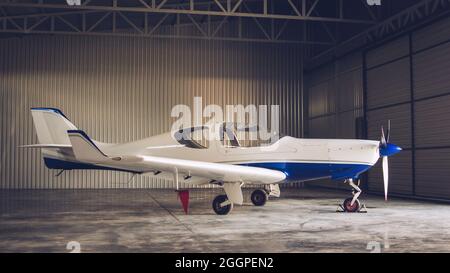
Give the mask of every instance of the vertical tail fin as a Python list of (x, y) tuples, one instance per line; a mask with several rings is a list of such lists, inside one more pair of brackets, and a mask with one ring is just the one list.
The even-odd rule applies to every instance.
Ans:
[(71, 145), (67, 132), (69, 130), (78, 130), (59, 109), (53, 108), (31, 108), (31, 111), (35, 128), (37, 133), (38, 139), (40, 144), (48, 144)]

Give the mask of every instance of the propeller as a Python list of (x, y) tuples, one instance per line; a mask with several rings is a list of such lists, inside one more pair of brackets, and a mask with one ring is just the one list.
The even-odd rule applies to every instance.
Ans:
[(389, 182), (389, 172), (388, 155), (385, 151), (389, 149), (390, 130), (391, 124), (389, 119), (388, 124), (387, 135), (385, 135), (384, 128), (382, 125), (382, 133), (380, 145), (380, 150), (382, 155), (382, 166), (383, 172), (384, 188), (385, 200), (387, 201), (388, 190)]
[(402, 150), (399, 146), (389, 143), (390, 137), (391, 127), (391, 123), (392, 122), (388, 121), (388, 126), (387, 133), (386, 135), (383, 127), (381, 128), (382, 132), (379, 150), (379, 153), (382, 158), (383, 178), (384, 182), (384, 186), (385, 200), (387, 201), (388, 190), (389, 182), (389, 176), (388, 157), (394, 155), (398, 153)]

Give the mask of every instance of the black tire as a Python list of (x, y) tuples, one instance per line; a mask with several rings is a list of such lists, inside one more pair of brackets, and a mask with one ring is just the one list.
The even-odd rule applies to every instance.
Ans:
[(354, 198), (346, 198), (343, 203), (343, 207), (345, 212), (354, 213), (359, 211), (360, 209), (360, 204), (359, 200), (356, 200), (352, 207), (351, 203), (353, 199)]
[(266, 203), (268, 199), (268, 196), (266, 192), (258, 189), (258, 190), (253, 191), (253, 192), (251, 195), (251, 199), (252, 203), (256, 206), (264, 206)]
[(219, 195), (214, 199), (212, 203), (212, 207), (214, 211), (217, 215), (225, 215), (229, 214), (232, 210), (233, 208), (233, 204), (231, 203), (228, 205), (222, 207), (219, 205), (228, 200), (227, 196), (225, 195)]

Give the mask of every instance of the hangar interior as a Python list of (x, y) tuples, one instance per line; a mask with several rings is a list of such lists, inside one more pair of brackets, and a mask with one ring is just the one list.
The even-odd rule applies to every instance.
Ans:
[[(434, 0), (377, 1), (355, 0), (134, 0), (130, 1), (110, 0), (63, 1), (55, 0), (1, 0), (0, 5), (0, 111), (1, 142), (0, 182), (1, 194), (0, 252), (65, 252), (67, 241), (79, 241), (83, 251), (130, 252), (229, 252), (367, 252), (369, 243), (381, 243), (384, 251), (449, 251), (449, 221), (450, 184), (448, 180), (450, 161), (450, 24), (450, 0)], [(280, 134), (301, 138), (380, 139), (381, 127), (391, 121), (391, 141), (402, 147), (404, 151), (390, 159), (390, 202), (382, 201), (383, 181), (381, 168), (378, 164), (361, 179), (368, 213), (355, 215), (334, 213), (336, 205), (351, 192), (347, 184), (328, 180), (288, 185), (282, 188), (282, 197), (261, 208), (244, 205), (225, 218), (219, 218), (211, 212), (209, 201), (220, 188), (193, 189), (190, 215), (184, 215), (173, 192), (175, 185), (172, 181), (138, 176), (130, 180), (130, 173), (94, 170), (67, 171), (58, 176), (56, 171), (47, 169), (38, 149), (19, 149), (20, 145), (38, 143), (30, 112), (30, 107), (56, 107), (93, 138), (106, 142), (120, 143), (168, 132), (172, 123), (171, 108), (178, 104), (193, 106), (193, 97), (202, 97), (202, 105), (280, 105)]]

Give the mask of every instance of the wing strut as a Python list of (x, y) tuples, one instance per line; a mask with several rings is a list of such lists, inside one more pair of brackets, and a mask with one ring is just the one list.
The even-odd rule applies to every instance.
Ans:
[(226, 194), (228, 198), (231, 202), (235, 204), (242, 205), (243, 203), (243, 195), (241, 187), (242, 186), (241, 183), (237, 182), (227, 182), (229, 183), (224, 183), (223, 187)]

